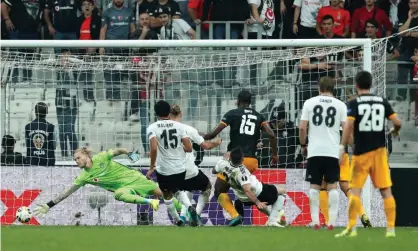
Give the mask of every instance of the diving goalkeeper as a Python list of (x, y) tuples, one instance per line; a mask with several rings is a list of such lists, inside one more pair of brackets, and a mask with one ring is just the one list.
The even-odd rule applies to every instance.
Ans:
[(74, 159), (78, 166), (83, 169), (80, 175), (75, 179), (74, 183), (70, 188), (48, 203), (39, 205), (34, 211), (34, 215), (41, 216), (45, 214), (54, 206), (62, 201), (82, 187), (87, 184), (98, 186), (114, 193), (114, 197), (116, 200), (134, 204), (149, 204), (154, 210), (158, 210), (159, 206), (159, 200), (155, 199), (147, 199), (146, 196), (154, 195), (157, 199), (162, 197), (162, 193), (157, 184), (147, 178), (139, 172), (114, 161), (113, 157), (123, 154), (127, 154), (131, 161), (137, 160), (137, 155), (120, 148), (103, 152), (93, 156), (90, 149), (83, 147), (75, 151)]

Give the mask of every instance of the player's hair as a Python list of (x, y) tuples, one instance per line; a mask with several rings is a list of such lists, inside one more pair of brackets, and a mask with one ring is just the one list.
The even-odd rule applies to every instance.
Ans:
[(361, 71), (357, 73), (355, 77), (355, 82), (359, 89), (367, 90), (371, 88), (372, 84), (372, 76), (370, 72), (366, 71)]
[(365, 24), (365, 26), (366, 28), (367, 24), (371, 24), (372, 25), (377, 29), (379, 27), (379, 23), (374, 19), (368, 19)]
[(247, 105), (251, 104), (252, 98), (252, 96), (250, 92), (246, 90), (242, 90), (238, 95), (238, 100), (239, 104), (249, 104)]
[(35, 107), (35, 115), (39, 118), (45, 118), (48, 113), (48, 106), (43, 102), (38, 102)]
[(334, 22), (334, 18), (330, 15), (325, 15), (324, 17), (323, 15), (321, 22), (325, 21), (326, 20), (332, 20), (332, 22)]
[(236, 166), (241, 164), (242, 162), (243, 157), (243, 153), (241, 149), (242, 148), (235, 148), (231, 150), (230, 155), (230, 161), (232, 164)]
[(160, 100), (154, 105), (154, 109), (157, 116), (160, 117), (168, 117), (170, 113), (171, 108), (168, 102), (164, 101), (165, 100)]
[(319, 85), (319, 89), (321, 93), (333, 93), (334, 89), (335, 82), (334, 79), (328, 76), (323, 76), (325, 77), (321, 77), (318, 84)]
[(91, 158), (93, 155), (93, 150), (91, 148), (83, 147), (81, 148), (79, 148), (75, 150), (74, 154), (81, 152), (80, 153), (86, 154)]
[(171, 107), (170, 114), (174, 116), (175, 117), (179, 116), (182, 112), (180, 106), (178, 105), (174, 105), (172, 106)]

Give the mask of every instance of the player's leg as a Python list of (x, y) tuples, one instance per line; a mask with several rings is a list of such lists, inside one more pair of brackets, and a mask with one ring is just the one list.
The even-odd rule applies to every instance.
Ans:
[[(345, 153), (343, 157), (343, 164), (340, 165), (340, 180), (339, 182), (340, 188), (345, 195), (349, 198), (351, 194), (351, 190), (349, 186), (349, 181), (351, 177), (351, 170), (349, 157), (347, 153)], [(362, 223), (365, 228), (368, 227), (372, 227), (371, 223), (367, 215), (366, 214), (362, 204), (360, 204), (359, 213), (360, 218)]]
[(321, 185), (319, 197), (319, 205), (320, 211), (323, 215), (325, 219), (325, 225), (328, 225), (329, 221), (329, 197), (327, 189), (327, 185), (324, 179)]
[(225, 178), (222, 174), (218, 174), (215, 182), (214, 191), (215, 189), (214, 194), (222, 208), (226, 210), (230, 215), (231, 217), (231, 221), (228, 226), (235, 226), (240, 224), (244, 221), (243, 220), (242, 216), (239, 215), (227, 193), (230, 187), (228, 183), (226, 182)]
[(176, 191), (176, 188), (177, 184), (174, 184), (172, 175), (167, 176), (160, 174), (157, 171), (156, 174), (158, 183), (163, 195), (164, 203), (166, 206), (168, 211), (172, 217), (177, 226), (183, 226), (184, 222), (181, 220), (175, 205), (175, 203), (173, 199), (173, 190)]
[(286, 192), (284, 188), (278, 187), (274, 185), (268, 184), (263, 184), (263, 186), (262, 191), (258, 197), (257, 197), (260, 201), (265, 202), (269, 205), (272, 205), (271, 210), (263, 211), (261, 211), (268, 215), (269, 215), (268, 221), (267, 221), (266, 225), (269, 226), (280, 227), (284, 227), (278, 223), (279, 221), (279, 214), (281, 218), (282, 212), (285, 199), (285, 194)]
[[(124, 188), (117, 189), (114, 193), (114, 198), (119, 201), (126, 202), (124, 203), (141, 204), (146, 204), (151, 206), (154, 210), (158, 210), (159, 206), (159, 200), (153, 199), (148, 199), (136, 192), (137, 189), (136, 189), (132, 187), (122, 187)], [(143, 194), (146, 195), (146, 193)]]
[(348, 213), (348, 224), (345, 230), (339, 234), (335, 235), (335, 237), (339, 237), (350, 236), (352, 237), (357, 236), (356, 228), (356, 224), (358, 213), (360, 209), (361, 201), (360, 197), (362, 188), (369, 174), (370, 169), (373, 162), (370, 158), (372, 156), (370, 151), (370, 153), (365, 153), (361, 155), (355, 156), (352, 157), (352, 169), (350, 183), (351, 190), (351, 194), (349, 198)]
[(371, 169), (370, 175), (373, 182), (374, 186), (380, 190), (383, 200), (384, 204), (384, 208), (386, 216), (387, 226), (386, 233), (386, 237), (395, 237), (395, 231), (396, 209), (396, 203), (391, 190), (392, 182), (391, 180), (386, 148), (380, 148), (375, 151), (375, 157), (374, 155), (375, 163)]
[(339, 203), (339, 192), (337, 189), (337, 183), (340, 177), (340, 172), (339, 159), (331, 157), (324, 157), (324, 166), (326, 169), (324, 179), (327, 185), (327, 189), (329, 198), (329, 220), (327, 226), (329, 230), (332, 230), (334, 227), (338, 213)]
[(306, 181), (310, 182), (309, 198), (311, 215), (312, 223), (312, 227), (315, 229), (319, 229), (320, 225), (319, 216), (319, 197), (320, 189), (322, 182), (324, 174), (322, 169), (323, 169), (322, 157), (314, 157), (308, 158), (307, 163), (306, 177)]

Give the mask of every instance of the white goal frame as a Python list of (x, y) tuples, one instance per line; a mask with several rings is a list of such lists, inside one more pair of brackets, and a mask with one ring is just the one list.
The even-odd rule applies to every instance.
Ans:
[[(0, 40), (0, 47), (5, 48), (200, 48), (204, 47), (208, 48), (217, 48), (224, 47), (228, 48), (247, 47), (323, 47), (330, 46), (361, 47), (363, 52), (363, 70), (372, 71), (372, 39), (284, 39), (254, 40), (245, 40), (140, 40), (74, 40)], [(371, 211), (371, 182), (369, 177), (363, 189), (362, 197), (363, 205), (367, 214), (370, 215)], [(1, 109), (2, 128), (6, 117), (4, 109)], [(6, 101), (2, 96), (0, 103), (1, 108), (5, 107)]]

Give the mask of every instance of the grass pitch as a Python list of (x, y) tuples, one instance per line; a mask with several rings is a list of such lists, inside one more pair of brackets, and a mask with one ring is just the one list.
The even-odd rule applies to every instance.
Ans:
[(308, 228), (294, 228), (290, 227), (282, 229), (259, 227), (238, 227), (234, 228), (220, 227), (210, 227), (190, 228), (142, 226), (130, 227), (89, 227), (81, 226), (77, 227), (61, 226), (9, 226), (1, 228), (1, 251), (8, 251), (135, 251), (223, 251), (263, 251), (267, 250), (294, 251), (325, 251), (329, 250), (336, 251), (409, 251), (418, 250), (418, 228), (396, 228), (397, 237), (392, 239), (385, 239), (383, 228), (359, 229), (357, 238), (334, 239), (334, 235), (343, 229), (329, 231), (324, 229), (316, 231)]

